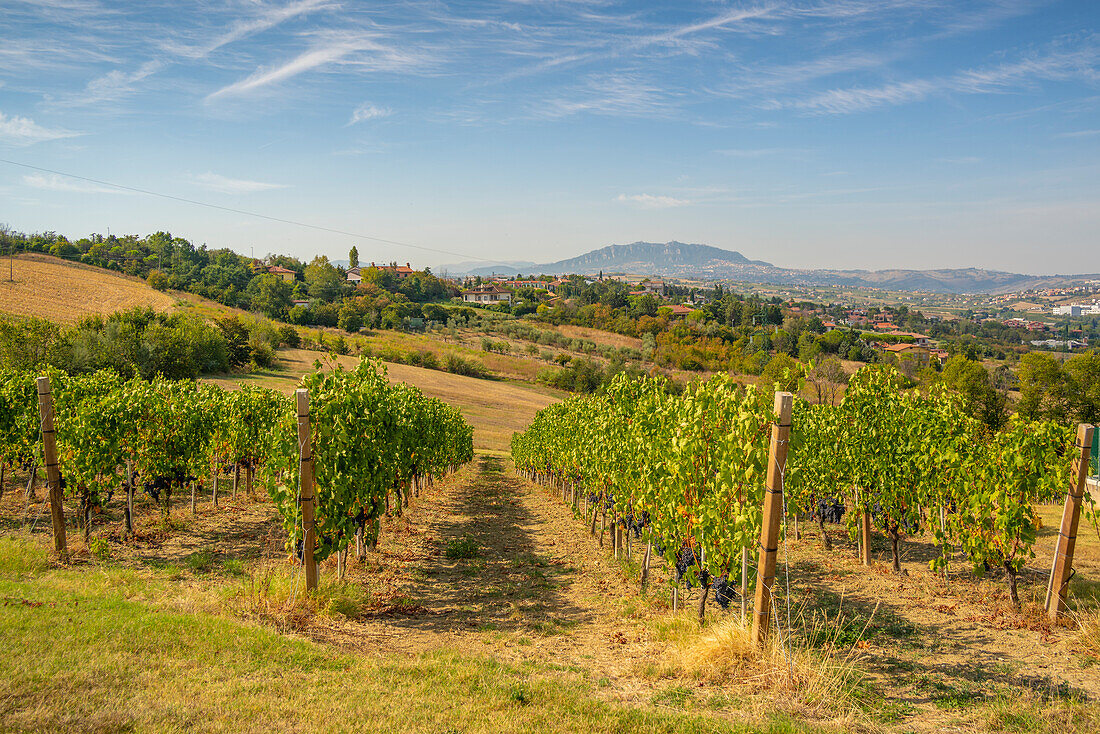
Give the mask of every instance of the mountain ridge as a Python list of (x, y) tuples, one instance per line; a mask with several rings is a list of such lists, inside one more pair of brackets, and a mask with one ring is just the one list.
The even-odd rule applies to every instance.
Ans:
[(666, 243), (637, 242), (620, 245), (615, 244), (596, 249), (575, 257), (542, 264), (499, 263), (465, 269), (458, 266), (440, 266), (452, 272), (483, 276), (502, 273), (595, 274), (599, 272), (709, 280), (730, 280), (785, 285), (868, 287), (902, 291), (926, 291), (949, 294), (1000, 293), (1044, 287), (1057, 287), (1076, 281), (1099, 280), (1100, 274), (1032, 275), (980, 268), (942, 268), (921, 270), (893, 268), (878, 270), (843, 269), (807, 269), (785, 268), (760, 260), (751, 260), (739, 252), (701, 244), (683, 243), (674, 240)]

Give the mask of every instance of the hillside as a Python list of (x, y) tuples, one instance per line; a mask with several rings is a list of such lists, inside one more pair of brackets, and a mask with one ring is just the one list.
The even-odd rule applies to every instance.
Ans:
[[(521, 385), (500, 381), (488, 381), (403, 364), (387, 363), (385, 367), (390, 381), (407, 383), (418, 388), (426, 395), (440, 399), (458, 408), (474, 429), (474, 445), (476, 450), (505, 454), (509, 451), (512, 433), (526, 428), (538, 410), (558, 400), (559, 393), (549, 388)], [(301, 376), (314, 370), (314, 361), (322, 356), (317, 352), (298, 349), (284, 349), (279, 352), (279, 367), (261, 372), (204, 378), (204, 381), (230, 388), (239, 385), (249, 384), (276, 389), (289, 394), (297, 387)], [(358, 357), (346, 356), (338, 358), (344, 367), (350, 368), (359, 363)]]
[(84, 317), (95, 314), (106, 314), (138, 306), (150, 306), (159, 311), (166, 311), (175, 304), (175, 299), (150, 287), (142, 280), (100, 268), (64, 260), (50, 256), (31, 253), (16, 256), (12, 268), (13, 282), (7, 279), (9, 273), (6, 262), (2, 273), (4, 277), (0, 284), (0, 313), (22, 316), (33, 316), (68, 324), (74, 323)]

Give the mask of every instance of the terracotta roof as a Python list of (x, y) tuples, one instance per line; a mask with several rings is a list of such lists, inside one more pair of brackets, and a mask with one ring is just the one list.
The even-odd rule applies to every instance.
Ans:
[(510, 291), (500, 288), (496, 284), (492, 284), (471, 288), (462, 292), (463, 295), (472, 294), (508, 294)]
[(276, 274), (295, 274), (295, 271), (280, 266), (274, 265), (268, 267), (267, 270), (269, 273)]

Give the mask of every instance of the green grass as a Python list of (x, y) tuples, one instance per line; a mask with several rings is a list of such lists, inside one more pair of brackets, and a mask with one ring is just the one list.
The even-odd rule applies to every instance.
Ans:
[(445, 551), (446, 558), (454, 560), (459, 559), (468, 559), (480, 557), (480, 550), (476, 541), (472, 538), (468, 536), (463, 537), (450, 540)]
[(369, 730), (443, 732), (747, 732), (771, 730), (694, 715), (643, 708), (630, 708), (597, 700), (583, 675), (549, 670), (529, 663), (516, 666), (442, 650), (411, 657), (356, 656), (232, 618), (173, 603), (176, 594), (186, 593), (166, 570), (134, 570), (105, 565), (96, 568), (50, 569), (43, 550), (18, 540), (0, 538), (0, 639), (5, 639), (6, 654), (0, 658), (0, 731), (359, 731), (369, 721)]

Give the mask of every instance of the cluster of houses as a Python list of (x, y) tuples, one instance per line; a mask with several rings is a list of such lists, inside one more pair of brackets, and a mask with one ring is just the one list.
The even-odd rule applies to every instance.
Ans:
[(1052, 314), (1056, 316), (1064, 316), (1077, 317), (1093, 315), (1100, 315), (1100, 303), (1095, 303), (1091, 304), (1073, 304), (1053, 307)]

